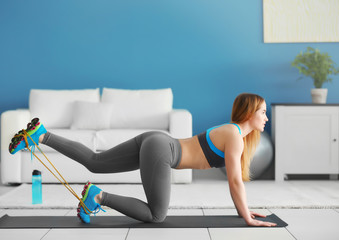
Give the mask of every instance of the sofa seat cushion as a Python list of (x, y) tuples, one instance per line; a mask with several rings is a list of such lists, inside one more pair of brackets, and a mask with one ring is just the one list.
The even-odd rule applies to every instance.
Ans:
[[(145, 132), (152, 131), (154, 131), (154, 129), (112, 129), (108, 130), (104, 130), (98, 131), (96, 133), (96, 147), (97, 151), (102, 151), (107, 150), (115, 146), (139, 135)], [(155, 131), (163, 132), (169, 134), (168, 131), (162, 130), (157, 130)]]
[[(95, 141), (96, 131), (92, 130), (80, 130), (60, 129), (47, 129), (48, 131), (52, 133), (70, 140), (78, 142), (85, 145), (93, 151), (95, 151)], [(43, 144), (39, 144), (39, 146), (43, 151), (47, 153), (50, 152), (55, 152), (57, 151), (48, 146)]]

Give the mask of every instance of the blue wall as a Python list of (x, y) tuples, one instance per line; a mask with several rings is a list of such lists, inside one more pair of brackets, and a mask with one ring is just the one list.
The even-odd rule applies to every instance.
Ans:
[[(30, 88), (53, 89), (71, 89), (103, 87), (137, 89), (172, 88), (174, 93), (174, 108), (187, 108), (193, 115), (194, 135), (213, 125), (229, 121), (233, 99), (241, 92), (255, 92), (265, 97), (268, 105), (268, 114), (270, 114), (269, 104), (273, 102), (310, 102), (311, 79), (296, 80), (299, 76), (297, 69), (291, 68), (290, 63), (299, 52), (309, 46), (315, 47), (330, 54), (335, 62), (339, 63), (339, 43), (263, 44), (263, 19), (262, 0), (227, 1), (215, 0), (142, 0), (88, 0), (28, 1), (9, 0), (0, 2), (0, 77), (1, 81), (0, 112), (11, 109), (28, 107), (28, 97)], [(339, 103), (339, 76), (336, 75), (332, 84), (323, 86), (329, 88), (328, 103)]]

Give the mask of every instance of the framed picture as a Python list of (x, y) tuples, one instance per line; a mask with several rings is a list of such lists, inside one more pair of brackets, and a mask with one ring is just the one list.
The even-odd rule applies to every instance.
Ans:
[(263, 5), (264, 43), (281, 43), (304, 42), (339, 42), (339, 0), (263, 0)]

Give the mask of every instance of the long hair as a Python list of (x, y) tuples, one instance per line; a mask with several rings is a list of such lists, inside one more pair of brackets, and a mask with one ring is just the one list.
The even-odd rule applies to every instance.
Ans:
[[(261, 96), (254, 94), (247, 93), (243, 93), (238, 95), (234, 101), (232, 110), (231, 121), (234, 123), (238, 123), (240, 124), (250, 119), (253, 115), (260, 107), (264, 100)], [(255, 152), (255, 150), (260, 140), (260, 131), (254, 130), (244, 138), (244, 150), (242, 154), (241, 159), (242, 178), (245, 182), (250, 180), (250, 162)]]

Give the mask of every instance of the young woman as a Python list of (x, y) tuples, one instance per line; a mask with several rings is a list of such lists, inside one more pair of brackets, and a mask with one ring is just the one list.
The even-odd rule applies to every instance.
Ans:
[[(27, 131), (34, 141), (47, 145), (85, 166), (90, 171), (96, 173), (115, 173), (140, 169), (141, 177), (147, 200), (147, 203), (135, 198), (121, 196), (105, 192), (92, 184), (86, 184), (82, 193), (85, 205), (92, 211), (101, 211), (101, 205), (107, 206), (135, 219), (146, 222), (162, 222), (166, 217), (170, 199), (171, 177), (171, 168), (180, 169), (208, 169), (214, 167), (226, 167), (228, 181), (231, 195), (238, 213), (250, 226), (276, 226), (274, 223), (260, 221), (255, 219), (256, 216), (266, 217), (257, 213), (250, 212), (247, 205), (245, 189), (243, 181), (248, 181), (250, 177), (249, 168), (250, 160), (254, 153), (260, 137), (260, 132), (264, 131), (265, 124), (268, 120), (266, 113), (266, 104), (263, 98), (254, 94), (243, 93), (236, 97), (232, 108), (231, 122), (209, 129), (205, 132), (187, 139), (175, 139), (162, 132), (146, 132), (104, 152), (96, 153), (81, 144), (53, 134), (47, 131), (37, 118), (28, 124)], [(21, 130), (12, 140), (9, 149), (12, 154), (26, 147)], [(90, 223), (90, 217), (79, 203), (78, 216), (84, 223)], [(33, 145), (32, 141), (28, 138), (29, 146)]]

